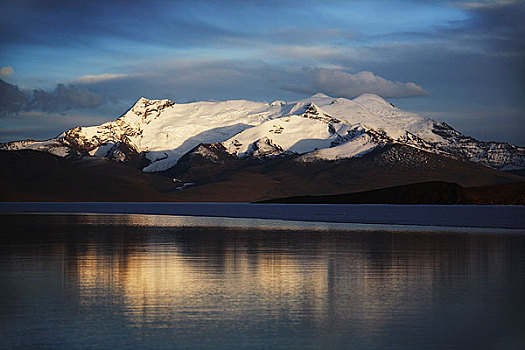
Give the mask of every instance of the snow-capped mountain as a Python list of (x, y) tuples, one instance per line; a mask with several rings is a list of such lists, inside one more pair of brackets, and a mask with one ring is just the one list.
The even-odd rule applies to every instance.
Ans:
[[(388, 144), (401, 144), (462, 160), (472, 161), (497, 169), (525, 169), (525, 148), (506, 143), (488, 142), (479, 141), (462, 134), (446, 124), (416, 114), (403, 111), (376, 95), (366, 94), (353, 99), (335, 98), (322, 94), (317, 94), (305, 99), (288, 103), (281, 101), (268, 103), (240, 100), (216, 102), (175, 103), (168, 100), (150, 100), (142, 98), (126, 113), (117, 120), (97, 126), (72, 128), (54, 139), (45, 141), (18, 141), (1, 145), (0, 149), (8, 150), (25, 149), (42, 150), (61, 156), (100, 156), (124, 162), (134, 155), (142, 154), (148, 163), (143, 170), (147, 172), (163, 171), (175, 166), (180, 158), (201, 144), (221, 144), (229, 154), (241, 158), (253, 157), (262, 158), (271, 158), (283, 155), (298, 154), (297, 161), (304, 162), (326, 161), (357, 157)], [(210, 159), (217, 156), (209, 152)]]

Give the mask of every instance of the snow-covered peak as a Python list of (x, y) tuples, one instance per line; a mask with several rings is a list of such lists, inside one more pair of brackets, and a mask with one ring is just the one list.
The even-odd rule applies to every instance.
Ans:
[(296, 104), (294, 109), (290, 111), (289, 115), (302, 115), (306, 114), (315, 115), (322, 115), (324, 112), (315, 103), (311, 102), (307, 102), (305, 103), (298, 103)]
[(346, 135), (350, 125), (339, 123), (315, 108), (315, 105), (310, 104), (305, 112), (301, 114), (286, 115), (280, 118), (272, 119), (258, 125), (245, 130), (235, 135), (223, 143), (228, 152), (243, 157), (249, 156), (264, 157), (270, 157), (288, 153), (296, 153), (300, 154), (310, 152), (317, 149), (330, 147), (340, 139), (342, 135)]
[(175, 103), (167, 99), (163, 99), (159, 100), (144, 98), (146, 97), (142, 97), (132, 106), (131, 110), (138, 112), (157, 107), (167, 106), (171, 106), (175, 104)]
[(401, 143), (429, 151), (478, 162), (497, 168), (525, 168), (525, 149), (508, 144), (484, 143), (465, 136), (443, 123), (412, 113), (400, 110), (379, 96), (372, 94), (364, 94), (353, 99), (330, 97), (322, 92), (298, 101), (286, 102), (277, 100), (271, 103), (241, 100), (219, 101), (205, 101), (189, 103), (175, 103), (169, 100), (153, 100), (142, 97), (120, 119), (97, 126), (72, 128), (50, 142), (13, 143), (2, 145), (1, 149), (36, 149), (63, 154), (70, 154), (69, 149), (94, 156), (114, 157), (121, 150), (143, 154), (150, 162), (144, 171), (163, 171), (175, 165), (182, 156), (201, 144), (222, 143), (229, 153), (240, 157), (247, 156), (268, 157), (292, 153), (304, 154), (314, 152), (302, 160), (323, 159), (337, 159), (359, 155), (388, 143)]
[(311, 96), (297, 101), (292, 102), (290, 103), (295, 103), (299, 105), (304, 105), (312, 103), (316, 104), (318, 106), (323, 106), (331, 103), (334, 99), (334, 98), (322, 93), (318, 93)]
[(417, 134), (423, 133), (421, 138), (436, 141), (441, 140), (441, 138), (431, 132), (433, 122), (431, 119), (420, 116), (414, 113), (406, 112), (393, 107), (389, 102), (376, 95), (370, 94), (365, 94), (353, 99), (339, 98), (335, 98), (322, 94), (318, 94), (295, 102), (295, 107), (291, 109), (291, 114), (307, 109), (310, 104), (314, 104), (315, 108), (322, 111), (322, 113), (340, 121), (344, 121), (352, 125), (360, 124), (370, 129), (381, 130), (385, 131), (389, 136), (395, 139), (403, 137), (407, 131)]
[(98, 155), (100, 147), (106, 147), (111, 144), (124, 143), (138, 152), (142, 152), (151, 163), (143, 170), (148, 171), (160, 171), (165, 170), (175, 165), (180, 157), (201, 143), (214, 143), (221, 142), (246, 129), (260, 124), (265, 121), (281, 116), (285, 107), (280, 104), (271, 105), (267, 103), (242, 100), (218, 101), (207, 101), (188, 103), (175, 103), (169, 100), (153, 100), (142, 98), (137, 101), (133, 107), (118, 120), (93, 127), (76, 128), (66, 132), (67, 138), (86, 150), (92, 155)]
[(286, 105), (286, 102), (281, 100), (276, 100), (272, 102), (271, 101), (270, 106), (282, 106)]
[(394, 106), (390, 103), (381, 97), (375, 94), (367, 93), (365, 93), (353, 99), (354, 102), (369, 106), (372, 105), (377, 104), (385, 106), (385, 107), (394, 108)]
[(141, 96), (137, 101), (134, 106), (141, 105), (153, 100), (151, 100), (143, 96)]
[(332, 117), (327, 113), (312, 102), (304, 106), (304, 113), (301, 114), (302, 117), (307, 118), (320, 120), (325, 122), (326, 123), (340, 123), (340, 120), (337, 119)]
[(144, 97), (141, 97), (135, 104), (124, 116), (120, 118), (128, 122), (135, 123), (143, 124), (144, 123), (148, 124), (154, 119), (161, 115), (163, 111), (175, 105), (175, 103), (167, 99), (159, 100), (151, 100)]
[(317, 93), (311, 96), (311, 98), (315, 99), (320, 98), (331, 98), (331, 97), (323, 93), (319, 93), (321, 92)]
[(305, 106), (305, 113), (309, 114), (318, 115), (323, 113), (318, 106), (311, 102)]

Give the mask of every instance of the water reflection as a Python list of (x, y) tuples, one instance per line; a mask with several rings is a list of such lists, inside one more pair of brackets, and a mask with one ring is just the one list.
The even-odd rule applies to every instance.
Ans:
[[(111, 345), (170, 347), (176, 342), (179, 347), (222, 348), (238, 347), (301, 348), (414, 348), (448, 346), (491, 346), (503, 343), (511, 346), (524, 340), (519, 331), (525, 325), (523, 293), (525, 289), (525, 240), (523, 236), (370, 232), (351, 232), (324, 230), (289, 230), (213, 227), (195, 227), (191, 221), (151, 216), (32, 216), (30, 220), (23, 216), (2, 216), (2, 226), (8, 228), (0, 241), (0, 266), (4, 288), (0, 295), (2, 305), (12, 302), (15, 293), (18, 299), (2, 313), (2, 319), (18, 320), (12, 325), (24, 326), (37, 313), (51, 324), (65, 330), (66, 345), (81, 345), (67, 336), (86, 342), (93, 333), (107, 347)], [(44, 345), (58, 345), (47, 338), (57, 330), (50, 326), (33, 335)], [(15, 344), (35, 345), (18, 337), (9, 324), (1, 323)], [(45, 286), (35, 302), (33, 286)], [(57, 311), (55, 306), (57, 297), (63, 307)]]

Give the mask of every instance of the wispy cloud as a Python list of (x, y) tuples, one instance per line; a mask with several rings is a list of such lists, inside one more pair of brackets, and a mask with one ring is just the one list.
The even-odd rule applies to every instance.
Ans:
[(90, 84), (103, 82), (117, 79), (121, 79), (130, 77), (130, 75), (126, 74), (102, 74), (98, 75), (85, 75), (78, 78), (73, 81), (74, 84)]
[(516, 4), (523, 3), (523, 0), (479, 0), (477, 1), (461, 1), (456, 3), (458, 6), (469, 9), (494, 8), (512, 5)]
[(265, 49), (270, 54), (269, 57), (278, 57), (281, 59), (285, 59), (297, 62), (328, 62), (339, 59), (343, 57), (349, 57), (352, 51), (340, 46), (330, 45), (275, 45)]

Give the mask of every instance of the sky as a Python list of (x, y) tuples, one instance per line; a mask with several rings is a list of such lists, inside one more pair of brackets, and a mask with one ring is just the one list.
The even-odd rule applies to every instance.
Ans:
[(94, 0), (88, 1), (0, 0), (0, 142), (27, 138), (40, 139), (51, 138), (71, 127), (97, 124), (118, 118), (141, 96), (153, 99), (168, 98), (176, 102), (239, 99), (266, 101), (280, 100), (293, 101), (320, 92), (336, 97), (352, 98), (362, 93), (376, 93), (402, 109), (412, 111), (446, 122), (465, 134), (487, 141), (502, 141), (525, 145), (525, 0), (480, 0), (474, 1), (434, 0), (370, 0), (366, 1), (310, 0), (221, 0), (178, 0), (168, 1)]

